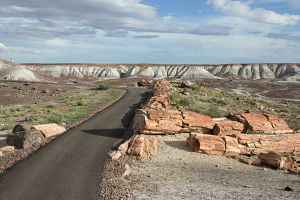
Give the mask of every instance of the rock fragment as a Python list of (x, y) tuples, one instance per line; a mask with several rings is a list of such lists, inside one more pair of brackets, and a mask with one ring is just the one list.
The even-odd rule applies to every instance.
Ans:
[(65, 132), (67, 130), (63, 127), (58, 125), (58, 124), (53, 123), (51, 124), (45, 124), (32, 126), (31, 129), (34, 130), (40, 131), (46, 138), (54, 136), (59, 135)]

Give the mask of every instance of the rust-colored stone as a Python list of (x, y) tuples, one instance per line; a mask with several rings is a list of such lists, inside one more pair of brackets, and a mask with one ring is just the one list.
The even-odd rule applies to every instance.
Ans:
[(213, 130), (213, 134), (218, 135), (224, 136), (227, 135), (231, 135), (237, 133), (241, 133), (244, 129), (244, 125), (242, 123), (235, 121), (229, 120), (225, 119), (227, 120), (224, 120), (216, 122), (216, 124)]
[(188, 132), (196, 132), (200, 133), (209, 134), (212, 132), (212, 128), (213, 129), (215, 124), (212, 118), (208, 116), (190, 111), (186, 110), (180, 110), (182, 114), (183, 118), (183, 126), (185, 129), (186, 130), (191, 130)]
[(225, 153), (225, 144), (224, 140), (220, 137), (219, 136), (203, 134), (199, 134), (191, 133), (188, 138), (187, 141), (189, 146), (193, 148), (196, 152), (203, 153), (209, 155), (224, 155)]
[(32, 126), (31, 129), (34, 130), (40, 131), (46, 138), (49, 137), (62, 134), (62, 133), (66, 131), (67, 130), (63, 127), (53, 123), (54, 124), (45, 124)]
[(228, 156), (236, 156), (240, 154), (241, 153), (241, 149), (240, 151), (238, 144), (238, 140), (235, 138), (227, 136), (225, 136), (221, 139), (223, 139), (225, 143), (225, 155)]
[(265, 154), (260, 154), (259, 157), (263, 163), (267, 164), (274, 167), (282, 169), (287, 169), (292, 172), (295, 173), (299, 173), (300, 171), (300, 166), (299, 161), (300, 163), (300, 158), (298, 157), (286, 155), (281, 155), (275, 152), (269, 152)]
[(250, 156), (238, 155), (237, 157), (236, 155), (236, 160), (237, 158), (240, 162), (250, 165), (258, 166), (261, 165), (261, 160), (258, 158), (254, 156)]
[(4, 152), (5, 153), (10, 152), (16, 149), (15, 148), (14, 146), (5, 146), (0, 148), (0, 152)]
[(147, 135), (140, 134), (135, 136), (131, 139), (127, 153), (132, 156), (134, 156), (138, 159), (146, 159), (156, 155), (157, 153), (157, 139), (151, 136)]
[(271, 134), (276, 133), (286, 133), (293, 132), (288, 126), (284, 120), (278, 116), (273, 114), (268, 114), (248, 113), (236, 113), (238, 114), (233, 114), (230, 119), (236, 120), (244, 124), (245, 128), (244, 131), (253, 132), (259, 132)]

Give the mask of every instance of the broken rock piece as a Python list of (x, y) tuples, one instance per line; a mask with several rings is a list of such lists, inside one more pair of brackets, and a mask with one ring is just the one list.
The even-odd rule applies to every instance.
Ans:
[(32, 126), (31, 129), (34, 130), (40, 131), (46, 138), (53, 136), (59, 135), (65, 132), (67, 130), (63, 127), (58, 125), (58, 124), (52, 123), (54, 124), (45, 124)]
[(212, 118), (206, 115), (186, 110), (178, 110), (182, 113), (183, 119), (183, 124), (184, 130), (188, 130), (188, 132), (194, 132), (208, 134), (212, 133), (212, 129), (214, 128), (215, 124)]
[(289, 128), (285, 121), (283, 119), (276, 115), (272, 114), (268, 114), (248, 113), (236, 113), (238, 114), (233, 114), (229, 117), (233, 120), (238, 121), (244, 124), (245, 128), (244, 131), (251, 132), (258, 132), (267, 134), (282, 133), (288, 133), (293, 132), (293, 130)]
[(224, 155), (225, 153), (225, 143), (223, 139), (219, 136), (203, 134), (191, 133), (188, 138), (187, 141), (189, 146), (195, 150), (196, 152), (203, 153), (209, 155)]
[(213, 134), (216, 135), (222, 135), (220, 136), (231, 135), (236, 133), (240, 133), (244, 130), (244, 126), (243, 124), (239, 122), (226, 119), (225, 120), (219, 121), (217, 121), (215, 126), (213, 130)]
[(157, 139), (151, 136), (142, 134), (140, 134), (135, 136), (131, 139), (127, 153), (132, 156), (134, 156), (138, 159), (146, 159), (157, 155)]

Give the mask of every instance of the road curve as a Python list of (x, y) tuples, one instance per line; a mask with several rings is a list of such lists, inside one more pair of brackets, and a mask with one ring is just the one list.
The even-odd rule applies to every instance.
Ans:
[(20, 162), (6, 173), (0, 177), (0, 200), (92, 200), (99, 199), (99, 180), (104, 164), (107, 153), (110, 149), (122, 136), (133, 115), (134, 111), (138, 106), (146, 97), (146, 89), (128, 89), (128, 91), (121, 100), (99, 113), (89, 120), (65, 133), (23, 161)]

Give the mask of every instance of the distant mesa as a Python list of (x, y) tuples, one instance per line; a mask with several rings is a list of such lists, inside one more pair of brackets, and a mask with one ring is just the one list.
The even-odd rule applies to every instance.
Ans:
[(9, 61), (0, 60), (0, 79), (34, 81), (45, 81), (68, 76), (79, 78), (92, 77), (102, 79), (118, 79), (122, 77), (129, 77), (144, 76), (157, 79), (164, 78), (189, 79), (199, 79), (206, 78), (213, 79), (225, 77), (240, 78), (257, 80), (258, 79), (275, 79), (281, 81), (300, 81), (300, 64), (293, 63), (281, 64), (235, 64), (213, 65), (177, 65), (133, 64), (24, 64), (20, 65)]

